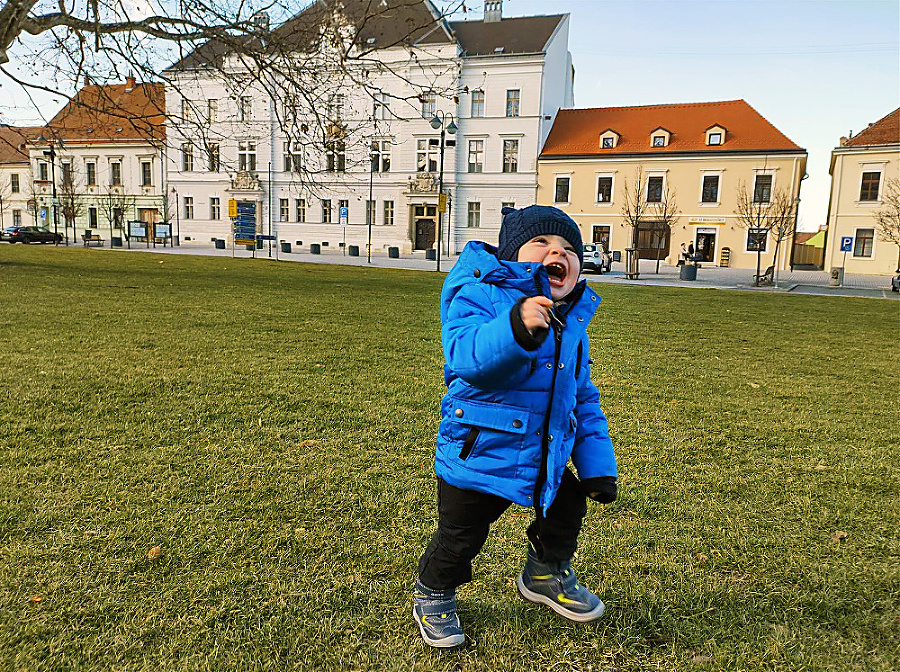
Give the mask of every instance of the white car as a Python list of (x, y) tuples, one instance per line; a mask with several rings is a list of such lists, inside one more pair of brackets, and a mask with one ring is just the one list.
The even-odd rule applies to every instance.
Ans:
[(611, 268), (612, 258), (610, 254), (601, 246), (593, 243), (587, 243), (583, 245), (583, 272), (591, 271), (599, 273), (609, 272)]

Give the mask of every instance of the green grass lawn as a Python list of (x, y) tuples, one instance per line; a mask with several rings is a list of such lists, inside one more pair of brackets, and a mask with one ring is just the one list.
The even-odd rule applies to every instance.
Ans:
[(0, 670), (516, 670), (833, 670), (886, 671), (900, 668), (900, 521), (898, 389), (898, 305), (887, 301), (600, 284), (603, 304), (591, 327), (595, 381), (601, 389), (620, 465), (620, 500), (609, 506), (591, 504), (575, 568), (607, 604), (607, 615), (593, 626), (573, 626), (518, 598), (513, 583), (523, 561), (528, 510), (515, 508), (498, 522), (475, 568), (476, 580), (459, 591), (460, 613), (472, 644), (460, 652), (442, 653), (425, 648), (410, 615), (414, 567), (435, 525), (433, 447), (443, 386), (438, 307), (439, 274), (253, 260), (0, 245), (0, 335)]

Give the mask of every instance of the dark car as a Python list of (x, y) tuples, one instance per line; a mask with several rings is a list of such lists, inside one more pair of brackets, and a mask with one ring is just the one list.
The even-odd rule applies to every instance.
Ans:
[(62, 242), (63, 238), (61, 234), (50, 231), (47, 229), (34, 226), (14, 226), (5, 228), (0, 236), (0, 240), (7, 241), (11, 243), (55, 243)]
[(891, 288), (893, 292), (900, 292), (900, 273), (892, 277), (891, 284)]
[(590, 271), (599, 273), (610, 272), (612, 260), (610, 254), (600, 245), (591, 243), (583, 244), (583, 271)]

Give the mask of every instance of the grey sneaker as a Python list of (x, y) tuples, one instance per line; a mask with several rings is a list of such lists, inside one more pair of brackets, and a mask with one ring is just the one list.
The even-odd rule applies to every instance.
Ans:
[(581, 586), (569, 561), (546, 563), (538, 559), (530, 545), (525, 566), (517, 579), (517, 588), (521, 598), (534, 603), (547, 605), (559, 615), (571, 621), (584, 623), (596, 620), (603, 614), (605, 607), (601, 600), (592, 592)]
[(445, 649), (457, 648), (465, 644), (465, 637), (456, 610), (455, 590), (438, 591), (427, 588), (417, 581), (414, 592), (413, 617), (418, 625), (424, 642), (433, 647)]

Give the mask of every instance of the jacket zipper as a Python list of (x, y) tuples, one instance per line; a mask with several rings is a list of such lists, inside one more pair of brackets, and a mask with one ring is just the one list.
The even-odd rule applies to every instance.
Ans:
[(541, 450), (541, 459), (533, 497), (534, 506), (537, 516), (543, 517), (543, 510), (541, 504), (541, 492), (547, 479), (547, 473), (550, 437), (549, 433), (557, 373), (561, 353), (562, 323), (556, 315), (555, 311), (551, 309), (551, 327), (554, 333), (555, 346), (552, 375), (547, 409), (545, 415), (542, 433)]

